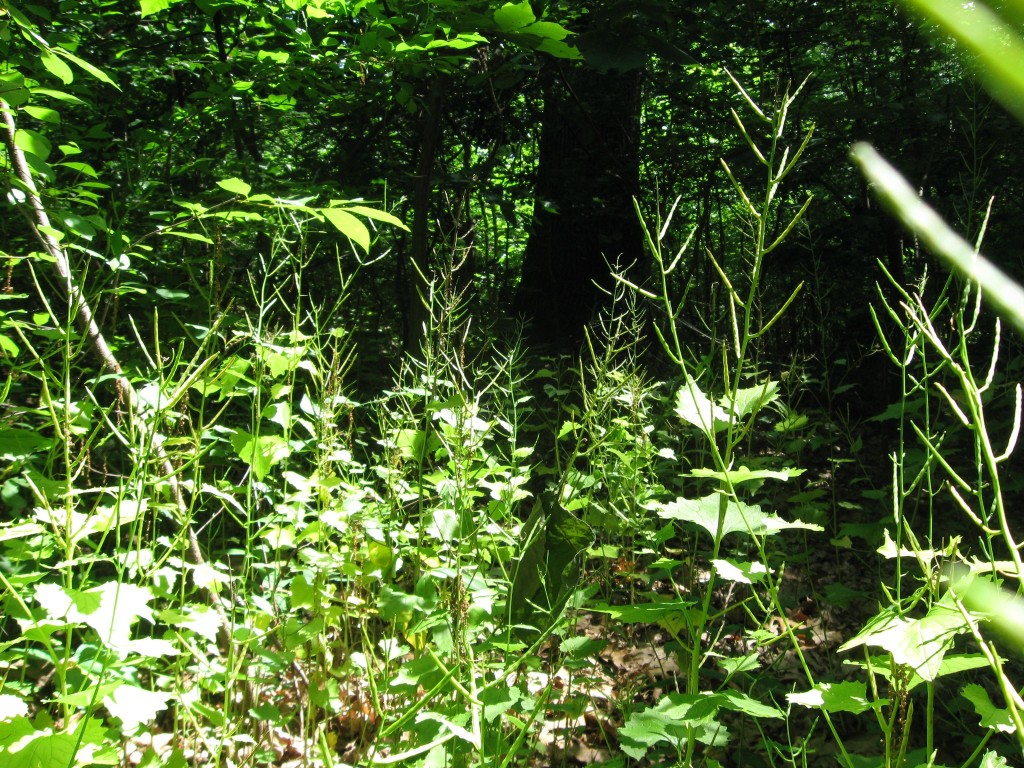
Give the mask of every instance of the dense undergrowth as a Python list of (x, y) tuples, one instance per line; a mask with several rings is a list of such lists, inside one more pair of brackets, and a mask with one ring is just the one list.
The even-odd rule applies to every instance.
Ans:
[[(1020, 491), (1006, 475), (1021, 420), (1016, 361), (1001, 362), (1001, 327), (981, 310), (981, 293), (970, 280), (937, 277), (911, 288), (882, 275), (876, 314), (881, 346), (900, 384), (899, 397), (862, 420), (835, 406), (839, 393), (808, 360), (767, 360), (762, 343), (802, 288), (772, 306), (764, 284), (774, 250), (796, 231), (810, 203), (779, 192), (812, 140), (786, 125), (796, 93), (768, 109), (737, 84), (737, 126), (762, 172), (759, 181), (723, 174), (735, 192), (736, 252), (695, 254), (666, 246), (686, 225), (670, 209), (644, 222), (652, 270), (642, 286), (621, 275), (579, 357), (544, 357), (512, 333), (476, 328), (458, 278), (443, 274), (431, 285), (422, 351), (396, 358), (388, 386), (369, 392), (345, 304), (361, 278), (337, 268), (340, 292), (328, 300), (311, 290), (305, 241), (328, 223), (360, 243), (372, 225), (403, 226), (390, 215), (359, 203), (279, 200), (232, 178), (219, 183), (231, 200), (190, 207), (170, 234), (198, 240), (240, 221), (263, 221), (272, 237), (244, 292), (223, 303), (215, 252), (192, 313), (174, 311), (182, 289), (164, 288), (170, 310), (128, 319), (104, 305), (103, 319), (122, 317), (99, 364), (96, 332), (82, 324), (82, 307), (130, 299), (130, 286), (77, 295), (77, 274), (63, 275), (72, 301), (57, 300), (44, 270), (65, 252), (38, 218), (46, 203), (23, 174), (12, 186), (36, 209), (42, 252), (11, 259), (7, 290), (0, 298), (0, 341), (7, 369), (0, 422), (4, 516), (0, 530), (0, 754), (4, 766), (183, 765), (695, 765), (994, 766), (1012, 764), (1024, 739), (1013, 635), (1019, 605), (991, 584), (1020, 581), (1021, 563), (1011, 510)], [(687, 294), (676, 273), (683, 259), (707, 258), (720, 278), (719, 316), (684, 326)]]

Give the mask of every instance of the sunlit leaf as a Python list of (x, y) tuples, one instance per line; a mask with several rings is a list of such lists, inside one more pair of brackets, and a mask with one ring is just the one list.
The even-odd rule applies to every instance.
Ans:
[(232, 177), (227, 179), (217, 181), (216, 185), (227, 191), (244, 197), (249, 195), (252, 186), (240, 179)]
[(239, 458), (252, 468), (254, 477), (258, 480), (263, 480), (273, 466), (288, 457), (291, 452), (289, 444), (283, 437), (275, 435), (254, 435), (244, 430), (236, 430), (230, 438), (231, 444)]
[(965, 686), (961, 692), (962, 696), (972, 704), (976, 713), (980, 716), (980, 725), (985, 728), (1005, 733), (1013, 733), (1016, 729), (1011, 715), (1008, 709), (996, 707), (991, 700), (987, 691), (980, 685), (972, 683)]
[(888, 608), (878, 614), (853, 638), (842, 645), (838, 650), (843, 651), (862, 645), (882, 648), (891, 654), (895, 663), (908, 666), (926, 681), (933, 681), (939, 676), (944, 655), (952, 646), (956, 635), (967, 632), (970, 628), (962, 613), (953, 605), (940, 601), (933, 605), (923, 618), (908, 618), (899, 614), (895, 608)]
[(493, 17), (500, 30), (504, 32), (516, 32), (537, 21), (529, 0), (523, 0), (518, 3), (507, 3), (495, 11)]
[(0, 721), (10, 720), (17, 716), (24, 716), (28, 714), (28, 706), (24, 700), (19, 697), (8, 694), (0, 694)]
[(785, 468), (780, 470), (760, 469), (751, 469), (745, 466), (740, 466), (739, 468), (722, 471), (706, 468), (697, 468), (688, 473), (694, 477), (714, 478), (725, 484), (736, 486), (748, 482), (769, 479), (785, 481), (803, 474), (805, 470), (801, 468)]
[(48, 50), (43, 49), (40, 54), (40, 60), (43, 65), (48, 71), (59, 79), (66, 85), (71, 83), (74, 78), (73, 72), (66, 62)]
[[(76, 729), (68, 731), (58, 732), (46, 727), (37, 729), (25, 717), (16, 717), (8, 722), (0, 723), (0, 755), (3, 759), (3, 768), (42, 768), (52, 766), (69, 766), (78, 764), (74, 757), (80, 744)], [(10, 751), (7, 748), (17, 743), (17, 751)]]
[(535, 49), (539, 51), (557, 58), (573, 60), (578, 60), (584, 58), (577, 48), (559, 40), (545, 38), (541, 42)]
[(729, 425), (729, 414), (722, 408), (711, 401), (703, 392), (693, 378), (687, 375), (686, 382), (677, 392), (676, 413), (683, 421), (696, 427), (710, 438), (717, 432)]
[(88, 62), (62, 48), (58, 48), (53, 50), (59, 55), (77, 65), (100, 81), (112, 86), (118, 90), (122, 89), (104, 72)]
[(186, 239), (202, 242), (206, 244), (213, 245), (214, 241), (207, 236), (197, 233), (189, 232), (173, 229), (169, 229), (162, 232), (161, 234), (170, 235)]
[(49, 156), (52, 150), (51, 142), (43, 135), (31, 129), (18, 129), (15, 134), (15, 144), (24, 152), (29, 155), (33, 155), (41, 160), (46, 160)]
[(171, 0), (140, 0), (140, 9), (142, 18), (155, 14), (170, 7), (171, 3)]
[(719, 401), (723, 409), (731, 410), (737, 418), (742, 418), (757, 412), (778, 398), (778, 382), (769, 381), (752, 387), (738, 389), (735, 394), (724, 397)]
[(324, 208), (319, 210), (335, 228), (367, 252), (369, 251), (371, 238), (369, 231), (364, 223), (355, 216), (343, 210), (332, 208)]
[(400, 219), (388, 212), (360, 205), (346, 206), (346, 210), (370, 219), (378, 220), (398, 227), (406, 231), (410, 230)]
[(794, 529), (822, 530), (820, 526), (799, 521), (787, 521), (773, 514), (765, 514), (760, 507), (730, 500), (719, 494), (711, 494), (697, 499), (678, 498), (674, 501), (657, 505), (655, 509), (659, 517), (688, 522), (698, 525), (715, 538), (735, 532), (757, 535), (772, 535), (782, 530)]
[(845, 712), (859, 714), (870, 709), (879, 709), (887, 703), (881, 700), (869, 701), (865, 682), (846, 681), (838, 683), (819, 682), (811, 689), (805, 692), (787, 694), (786, 698), (792, 704), (810, 708), (820, 709), (828, 713)]
[(108, 582), (88, 590), (76, 590), (53, 584), (37, 584), (34, 591), (36, 601), (51, 618), (87, 625), (94, 629), (102, 642), (123, 658), (130, 649), (131, 628), (139, 618), (153, 619), (152, 611), (148, 604), (153, 596), (148, 588), (128, 583)]
[(711, 562), (719, 576), (728, 581), (749, 584), (760, 583), (767, 575), (767, 568), (761, 563), (756, 561), (750, 562), (737, 562), (732, 560), (716, 559)]
[(553, 41), (559, 41), (563, 40), (570, 34), (568, 30), (558, 23), (546, 21), (537, 21), (519, 30), (521, 34), (526, 34), (533, 35)]
[(120, 719), (122, 723), (122, 731), (128, 734), (134, 733), (139, 727), (155, 720), (159, 713), (167, 709), (167, 701), (170, 697), (169, 693), (154, 692), (128, 684), (122, 684), (110, 695), (103, 699), (104, 704), (111, 715)]

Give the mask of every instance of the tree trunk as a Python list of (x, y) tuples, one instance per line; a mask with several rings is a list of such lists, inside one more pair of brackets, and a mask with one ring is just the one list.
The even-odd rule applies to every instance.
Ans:
[(418, 355), (424, 336), (424, 328), (429, 319), (429, 309), (426, 304), (429, 294), (429, 282), (431, 278), (430, 241), (430, 214), (435, 179), (434, 170), (441, 139), (441, 124), (445, 85), (442, 74), (436, 74), (433, 78), (422, 115), (420, 148), (413, 194), (413, 219), (411, 231), (411, 276), (405, 288), (407, 292), (405, 303), (404, 322), (404, 344), (407, 352)]
[(516, 305), (517, 312), (529, 321), (529, 334), (535, 342), (567, 350), (581, 340), (583, 329), (601, 302), (601, 287), (611, 286), (609, 263), (619, 262), (624, 268), (641, 261), (643, 234), (634, 210), (633, 197), (639, 194), (640, 87), (642, 70), (602, 73), (582, 65), (552, 60), (547, 65), (543, 121), (535, 193), (535, 208)]

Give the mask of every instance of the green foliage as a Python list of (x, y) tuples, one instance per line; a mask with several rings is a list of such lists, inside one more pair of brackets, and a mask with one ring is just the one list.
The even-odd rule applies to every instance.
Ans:
[[(980, 201), (988, 169), (1012, 198), (1019, 156), (953, 64), (921, 47), (916, 28), (871, 5), (638, 2), (288, 2), (282, 5), (145, 0), (132, 9), (88, 2), (0, 7), (0, 105), (10, 137), (3, 155), (0, 430), (0, 763), (7, 765), (469, 765), (600, 764), (1003, 765), (1024, 740), (1016, 672), (1021, 564), (1013, 514), (1020, 492), (1010, 462), (1021, 419), (1015, 348), (981, 310), (983, 298), (1021, 326), (1019, 288), (995, 265), (1015, 235)], [(544, 78), (643, 69), (642, 158), (607, 157), (610, 175), (646, 179), (636, 204), (652, 263), (619, 276), (577, 359), (543, 357), (526, 346), (508, 315), (533, 214), (551, 203), (535, 196)], [(850, 139), (874, 133), (937, 190), (955, 180), (961, 225), (995, 249), (986, 261), (864, 145), (854, 157), (919, 239), (977, 282), (926, 282), (925, 257), (878, 222), (843, 157)], [(1020, 65), (1011, 4), (992, 15), (982, 4), (911, 3), (969, 47), (986, 82), (1016, 110)], [(874, 330), (900, 385), (895, 404), (868, 393), (874, 373), (859, 375)], [(872, 323), (859, 287), (878, 256), (884, 267)], [(953, 169), (961, 127), (977, 150), (962, 178)], [(819, 753), (818, 722), (832, 734), (839, 754)], [(416, 354), (400, 354), (398, 338), (423, 342)], [(660, 189), (679, 197), (662, 220)], [(568, 301), (580, 284), (554, 286)]]

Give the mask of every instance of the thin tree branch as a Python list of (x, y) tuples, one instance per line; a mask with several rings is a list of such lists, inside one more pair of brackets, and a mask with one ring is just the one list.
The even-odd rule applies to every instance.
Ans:
[[(75, 279), (67, 253), (53, 235), (54, 231), (23, 151), (15, 142), (17, 129), (12, 106), (0, 98), (0, 109), (6, 129), (7, 146), (16, 177), (31, 209), (30, 222), (34, 233), (53, 262), (66, 298), (75, 315), (76, 323), (105, 369), (114, 375), (118, 398), (132, 416), (137, 412), (138, 396), (96, 322), (91, 306)], [(189, 552), (194, 566), (207, 564), (192, 524), (187, 523), (188, 505), (175, 467), (164, 449), (162, 435), (155, 434), (153, 444), (163, 473), (169, 485), (179, 516), (179, 522), (185, 526)], [(218, 613), (222, 623), (221, 638), (224, 643), (229, 636), (228, 616), (216, 594), (203, 588), (207, 600)]]

